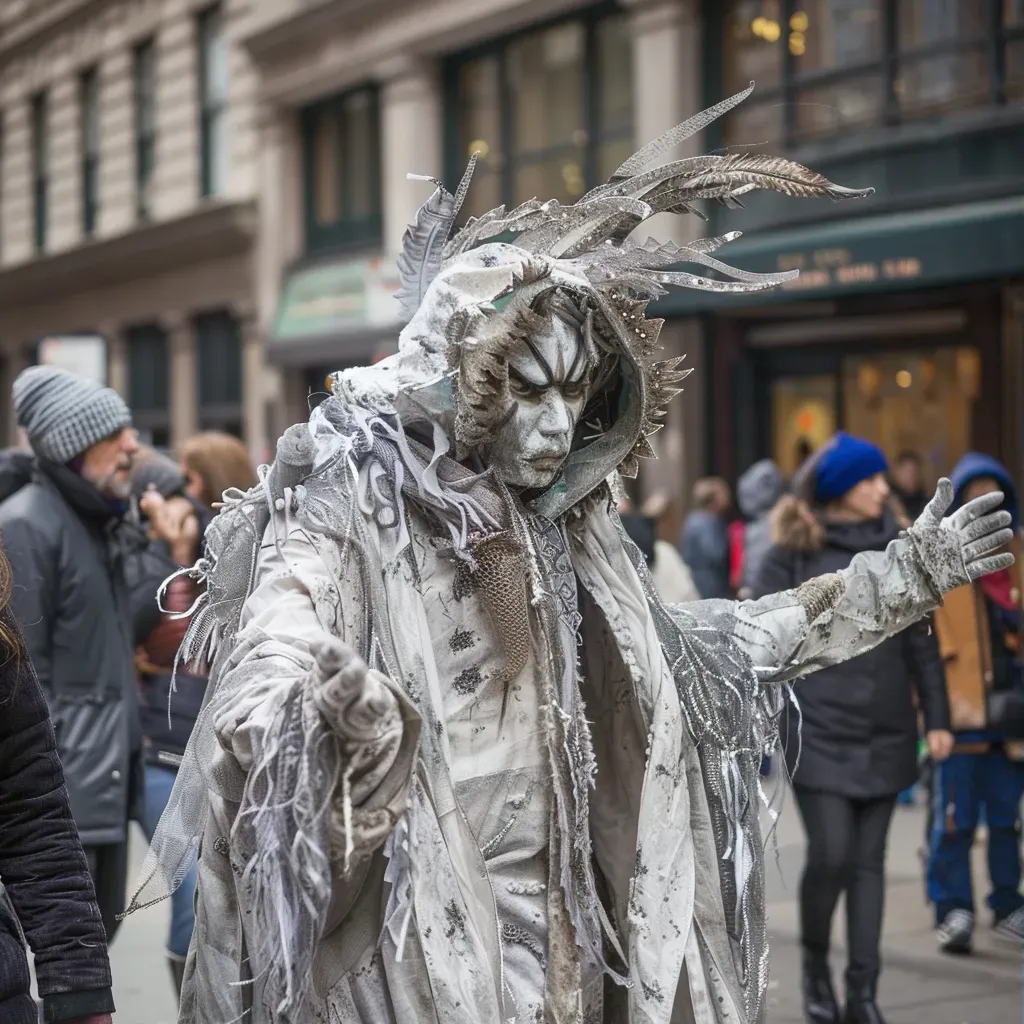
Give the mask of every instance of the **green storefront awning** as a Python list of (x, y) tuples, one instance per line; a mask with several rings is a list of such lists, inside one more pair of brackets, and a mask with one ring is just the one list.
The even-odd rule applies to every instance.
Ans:
[(934, 286), (948, 283), (1024, 274), (1024, 195), (1008, 198), (894, 214), (843, 219), (820, 225), (780, 230), (743, 238), (723, 247), (716, 255), (732, 266), (761, 273), (800, 268), (800, 277), (779, 288), (745, 297), (690, 290), (675, 290), (651, 306), (651, 314), (669, 317), (801, 299), (832, 298), (847, 294)]
[(401, 328), (398, 304), (394, 296), (398, 287), (397, 270), (379, 257), (342, 259), (305, 264), (292, 270), (284, 282), (274, 322), (266, 347), (267, 360), (281, 365), (304, 366), (336, 362), (370, 362), (383, 342), (395, 340)]

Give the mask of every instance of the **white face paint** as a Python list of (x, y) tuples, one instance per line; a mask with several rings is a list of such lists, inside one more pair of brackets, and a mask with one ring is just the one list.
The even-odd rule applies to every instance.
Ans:
[(543, 489), (552, 483), (569, 453), (575, 428), (587, 397), (588, 376), (582, 335), (576, 328), (554, 316), (526, 343), (520, 343), (509, 357), (509, 389), (515, 410), (498, 432), (488, 454), (490, 463), (508, 486), (518, 489)]

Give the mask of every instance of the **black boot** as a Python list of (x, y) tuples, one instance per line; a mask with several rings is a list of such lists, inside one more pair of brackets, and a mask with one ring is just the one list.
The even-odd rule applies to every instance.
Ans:
[(885, 1020), (876, 1004), (876, 990), (874, 985), (848, 986), (846, 1010), (842, 1024), (885, 1024)]
[(840, 1024), (840, 1016), (831, 978), (827, 957), (805, 954), (803, 965), (803, 992), (805, 1017), (807, 1024)]

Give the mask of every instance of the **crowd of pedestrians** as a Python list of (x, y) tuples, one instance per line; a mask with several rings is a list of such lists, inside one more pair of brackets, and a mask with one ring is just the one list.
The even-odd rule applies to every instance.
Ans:
[[(204, 698), (206, 678), (175, 662), (199, 588), (186, 569), (202, 556), (202, 540), (223, 493), (251, 488), (257, 479), (245, 448), (236, 438), (214, 433), (191, 437), (173, 457), (139, 444), (127, 405), (114, 391), (53, 367), (33, 367), (18, 376), (13, 391), (15, 414), (31, 449), (0, 452), (0, 902), (0, 1021), (23, 1024), (38, 1020), (25, 945), (33, 950), (36, 987), (47, 1022), (107, 1024), (113, 1009), (108, 949), (124, 910), (129, 826), (133, 819), (152, 838)], [(930, 623), (913, 627), (867, 654), (800, 680), (781, 723), (787, 771), (808, 839), (799, 897), (806, 1019), (813, 1024), (884, 1024), (878, 1003), (886, 841), (898, 798), (919, 779), (919, 748), (928, 758), (927, 888), (942, 952), (969, 953), (978, 920), (969, 857), (980, 824), (987, 826), (990, 885), (986, 900), (997, 936), (1024, 942), (1024, 899), (1021, 895), (1020, 806), (1024, 791), (1024, 682), (1021, 677), (1021, 561), (1013, 567), (951, 593)], [(728, 483), (718, 477), (699, 481), (681, 532), (666, 496), (653, 495), (639, 512), (623, 497), (620, 520), (651, 569), (653, 584), (667, 603), (724, 597), (757, 598), (845, 568), (860, 552), (880, 552), (926, 508), (924, 460), (908, 450), (891, 467), (877, 445), (840, 433), (809, 457), (791, 481), (769, 459), (756, 463), (738, 479), (736, 516)], [(952, 471), (957, 506), (999, 489), (1016, 528), (1019, 510), (1012, 475), (993, 458), (971, 453)], [(179, 991), (192, 932), (195, 866), (174, 894), (167, 950), (171, 979)], [(845, 896), (848, 936), (844, 1000), (838, 998), (829, 967), (831, 925), (839, 897)]]
[[(808, 840), (799, 894), (805, 1016), (809, 1024), (885, 1024), (877, 999), (884, 900), (886, 839), (898, 800), (912, 796), (919, 780), (927, 798), (926, 881), (940, 951), (951, 954), (970, 953), (978, 919), (970, 859), (979, 825), (987, 826), (988, 906), (995, 937), (1024, 944), (1024, 898), (1021, 894), (1021, 803), (1024, 796), (1024, 681), (1021, 674), (1022, 582), (1018, 543), (1016, 565), (949, 594), (931, 622), (915, 626), (863, 656), (798, 680), (781, 724), (786, 768)], [(699, 480), (679, 542), (703, 597), (757, 597), (798, 586), (816, 576), (844, 569), (860, 551), (884, 551), (888, 543), (925, 511), (929, 495), (924, 461), (916, 451), (902, 451), (891, 466), (875, 444), (840, 433), (808, 456), (788, 483), (769, 459), (756, 464), (738, 479), (738, 517), (724, 480)], [(1020, 527), (1013, 475), (992, 457), (969, 452), (952, 471), (956, 508), (986, 493), (1002, 490), (1016, 532)], [(845, 1001), (837, 996), (828, 964), (832, 921), (839, 896), (845, 897), (847, 936)], [(736, 569), (736, 537), (740, 537), (741, 565)]]

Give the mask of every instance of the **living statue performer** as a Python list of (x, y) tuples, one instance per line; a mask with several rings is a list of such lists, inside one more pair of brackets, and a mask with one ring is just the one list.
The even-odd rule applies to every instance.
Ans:
[[(935, 608), (946, 592), (1006, 563), (1007, 520), (993, 495), (943, 519), (952, 494), (946, 481), (920, 520), (884, 552), (858, 555), (847, 570), (755, 602), (664, 606), (614, 510), (607, 479), (633, 474), (684, 375), (677, 361), (651, 362), (662, 322), (645, 318), (645, 302), (674, 285), (734, 294), (777, 285), (790, 274), (754, 275), (729, 268), (711, 254), (732, 235), (682, 245), (633, 242), (634, 230), (656, 212), (688, 213), (698, 198), (735, 206), (739, 195), (759, 187), (810, 198), (861, 196), (787, 160), (741, 154), (688, 158), (649, 169), (659, 156), (744, 98), (749, 90), (689, 120), (631, 157), (608, 181), (569, 206), (535, 200), (475, 218), (450, 235), (470, 174), (452, 197), (439, 185), (405, 236), (399, 299), (408, 318), (394, 358), (336, 375), (332, 396), (284, 436), (254, 491), (231, 493), (208, 533), (208, 557), (191, 571), (207, 583), (182, 656), (211, 663), (208, 693), (133, 909), (166, 895), (200, 848), (196, 927), (183, 984), (181, 1020), (203, 1024), (436, 1024), (762, 1021), (768, 972), (758, 785), (761, 757), (773, 749), (786, 681), (861, 653)], [(713, 279), (678, 270), (680, 263), (712, 269)]]

